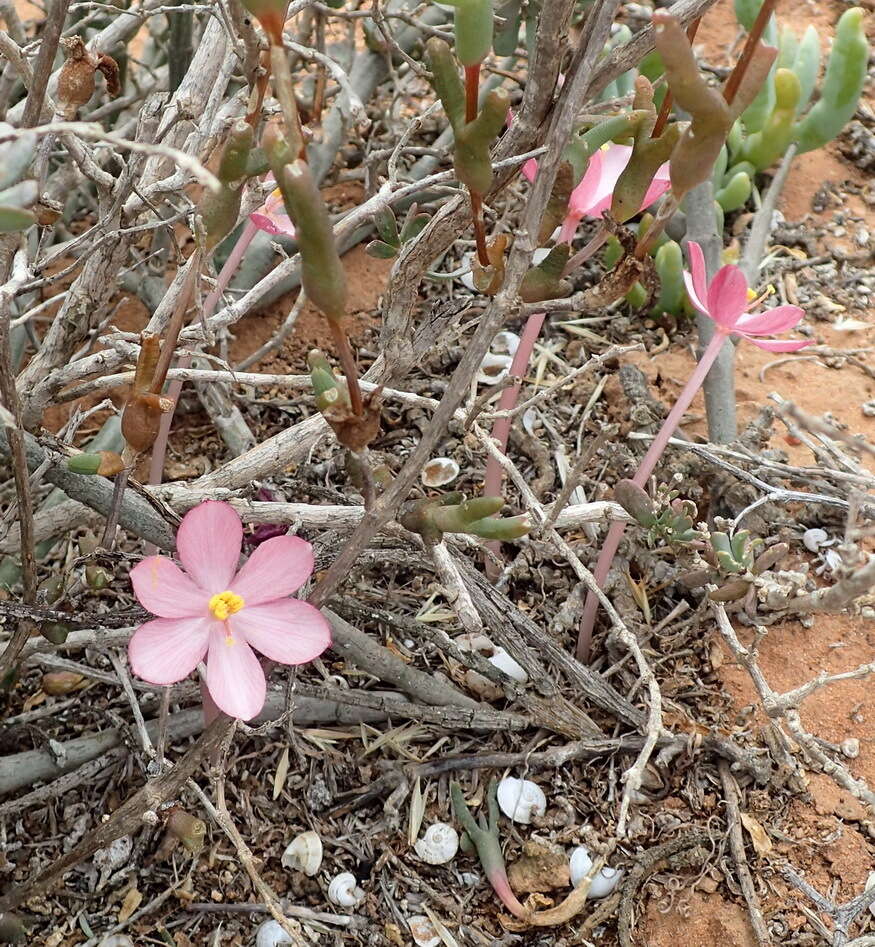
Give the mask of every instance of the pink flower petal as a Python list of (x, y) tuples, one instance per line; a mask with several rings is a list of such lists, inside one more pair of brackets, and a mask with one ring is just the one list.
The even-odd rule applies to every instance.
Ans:
[(585, 173), (579, 183), (572, 192), (569, 202), (569, 211), (581, 216), (585, 214), (592, 214), (591, 206), (604, 196), (600, 190), (600, 182), (602, 177), (603, 151), (600, 149), (591, 156)]
[(207, 613), (207, 595), (167, 556), (152, 556), (143, 560), (131, 570), (130, 577), (136, 597), (142, 606), (157, 616), (170, 619), (203, 616)]
[(286, 597), (301, 587), (313, 572), (314, 558), (311, 544), (295, 536), (281, 536), (270, 539), (259, 545), (234, 579), (229, 589), (243, 598), (246, 606), (257, 605)]
[(693, 306), (700, 312), (705, 315), (710, 315), (705, 304), (701, 300), (696, 292), (696, 288), (694, 284), (694, 276), (684, 269), (683, 276), (685, 285), (688, 296)]
[(264, 704), (266, 693), (266, 680), (259, 660), (246, 641), (239, 637), (232, 637), (229, 644), (228, 630), (223, 622), (215, 622), (210, 632), (207, 662), (207, 687), (216, 706), (230, 716), (247, 721), (258, 715)]
[(570, 243), (573, 239), (581, 221), (582, 215), (573, 211), (569, 211), (562, 223), (557, 243)]
[(691, 241), (687, 245), (687, 251), (690, 261), (691, 277), (688, 281), (686, 271), (684, 278), (691, 301), (696, 308), (704, 314), (708, 314), (708, 299), (707, 274), (703, 251), (698, 243)]
[(777, 340), (763, 339), (752, 336), (745, 333), (738, 333), (744, 338), (759, 348), (771, 352), (795, 352), (812, 344), (812, 340)]
[(275, 235), (281, 232), (271, 217), (264, 213), (257, 211), (250, 214), (250, 221), (259, 229), (270, 234)]
[(804, 316), (804, 312), (800, 307), (791, 305), (782, 305), (756, 314), (748, 313), (742, 316), (736, 324), (736, 329), (747, 334), (766, 335), (778, 334), (789, 330), (797, 326)]
[(128, 645), (128, 654), (131, 667), (136, 675), (148, 682), (161, 685), (171, 684), (186, 678), (206, 655), (211, 625), (216, 624), (208, 617), (191, 618), (157, 619), (141, 625), (134, 633)]
[(533, 182), (536, 176), (538, 168), (537, 159), (531, 158), (523, 164), (522, 172), (528, 181)]
[(184, 517), (177, 533), (177, 551), (184, 567), (194, 581), (210, 596), (228, 589), (234, 576), (241, 552), (243, 531), (239, 516), (228, 503), (216, 501), (206, 501), (193, 508)]
[(744, 313), (748, 303), (747, 293), (748, 285), (745, 276), (737, 266), (725, 265), (715, 275), (708, 288), (708, 311), (714, 321), (728, 328), (733, 328), (742, 314)]
[(665, 162), (659, 169), (650, 184), (647, 190), (639, 210), (642, 210), (650, 205), (668, 191), (670, 187), (669, 172), (669, 163)]
[(620, 175), (630, 160), (633, 149), (629, 146), (612, 144), (606, 149), (600, 149), (597, 154), (601, 156), (599, 179), (589, 204), (585, 211), (588, 216), (601, 217), (604, 211), (610, 207), (613, 199), (613, 193)]
[(327, 621), (317, 609), (306, 602), (295, 599), (283, 599), (251, 607), (246, 607), (228, 618), (233, 633), (242, 637), (259, 652), (272, 660), (289, 665), (296, 665), (308, 662), (319, 656), (331, 644), (331, 631)]

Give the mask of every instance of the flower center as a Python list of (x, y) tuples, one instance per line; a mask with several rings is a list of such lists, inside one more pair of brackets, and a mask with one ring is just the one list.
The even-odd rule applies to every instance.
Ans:
[(225, 591), (211, 597), (208, 604), (209, 610), (215, 618), (221, 621), (226, 620), (229, 616), (241, 610), (244, 606), (244, 599), (240, 596), (230, 591)]

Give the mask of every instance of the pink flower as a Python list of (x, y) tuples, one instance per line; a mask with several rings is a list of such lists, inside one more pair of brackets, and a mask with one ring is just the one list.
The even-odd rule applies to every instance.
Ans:
[[(598, 217), (611, 206), (614, 189), (632, 154), (632, 146), (611, 144), (606, 148), (598, 149), (590, 158), (585, 174), (571, 195), (568, 212), (560, 230), (559, 242), (566, 242), (572, 239), (581, 219), (585, 216)], [(663, 195), (670, 188), (669, 163), (665, 162), (657, 171), (640, 206), (641, 211)], [(523, 172), (529, 181), (533, 181), (537, 170), (536, 159), (530, 159), (523, 167)]]
[[(249, 215), (251, 221), (257, 228), (273, 235), (284, 235), (291, 238), (295, 238), (295, 229), (285, 208), (280, 189), (276, 188), (271, 193), (263, 205)], [(268, 180), (273, 183), (272, 175)]]
[(266, 693), (266, 678), (253, 648), (273, 661), (294, 666), (318, 657), (331, 643), (330, 627), (319, 611), (308, 603), (287, 597), (301, 586), (313, 571), (314, 561), (311, 545), (300, 538), (285, 535), (262, 542), (238, 572), (243, 533), (241, 520), (232, 507), (223, 502), (207, 501), (193, 508), (184, 517), (177, 533), (177, 551), (185, 573), (167, 556), (148, 556), (131, 571), (131, 580), (137, 600), (158, 618), (138, 627), (129, 644), (129, 660), (134, 672), (148, 682), (165, 686), (184, 679), (206, 657), (207, 667), (206, 683), (214, 703), (229, 716), (249, 720), (262, 710)]
[(805, 314), (801, 308), (791, 305), (782, 305), (757, 314), (748, 312), (762, 299), (750, 300), (747, 279), (736, 265), (724, 265), (707, 285), (704, 256), (700, 246), (690, 241), (687, 246), (692, 273), (684, 270), (684, 279), (689, 297), (695, 309), (711, 318), (723, 335), (739, 335), (762, 349), (773, 352), (793, 352), (810, 345), (811, 340), (794, 340), (784, 341), (759, 338), (787, 331), (798, 325)]

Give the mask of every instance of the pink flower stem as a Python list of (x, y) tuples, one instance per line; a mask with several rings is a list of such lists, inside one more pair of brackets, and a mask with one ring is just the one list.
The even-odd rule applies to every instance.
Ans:
[(610, 235), (609, 229), (602, 224), (600, 228), (586, 245), (579, 251), (570, 258), (563, 272), (563, 276), (567, 276), (583, 263), (595, 254), (604, 244)]
[[(729, 340), (729, 334), (718, 327), (700, 360), (643, 459), (632, 482), (644, 489), (669, 440), (676, 430), (724, 345)], [(625, 523), (615, 521), (610, 527), (593, 573), (597, 585), (602, 588), (625, 530)], [(587, 595), (580, 627), (577, 648), (577, 658), (584, 663), (588, 660), (594, 623), (598, 607), (598, 599), (591, 590)]]
[[(509, 374), (517, 380), (515, 384), (502, 392), (498, 406), (499, 411), (511, 411), (516, 406), (521, 388), (521, 383), (530, 362), (535, 343), (541, 330), (545, 317), (545, 312), (531, 314), (525, 324), (517, 350), (514, 354)], [(502, 496), (503, 469), (497, 460), (490, 455), (487, 461), (484, 483), (484, 497)], [(494, 423), (491, 434), (502, 452), (506, 452), (512, 417), (499, 417)], [(491, 541), (485, 545), (497, 555), (500, 548), (500, 541)]]
[[(204, 301), (202, 317), (205, 321), (214, 313), (217, 304), (241, 262), (258, 229), (248, 218), (246, 223), (219, 274), (214, 288)], [(175, 380), (170, 383), (166, 394), (174, 403), (173, 408), (162, 415), (158, 435), (154, 443), (151, 457), (148, 483), (153, 484), (160, 484), (162, 480), (164, 464), (170, 428), (183, 384), (182, 380)], [(191, 357), (186, 356), (179, 359), (176, 367), (187, 368), (191, 363)]]

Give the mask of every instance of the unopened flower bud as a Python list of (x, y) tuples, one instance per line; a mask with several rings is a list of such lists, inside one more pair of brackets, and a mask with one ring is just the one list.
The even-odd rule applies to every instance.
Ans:
[(101, 451), (94, 453), (80, 453), (68, 458), (67, 465), (70, 471), (79, 474), (99, 475), (109, 477), (115, 476), (126, 468), (124, 462), (119, 454), (111, 451)]

